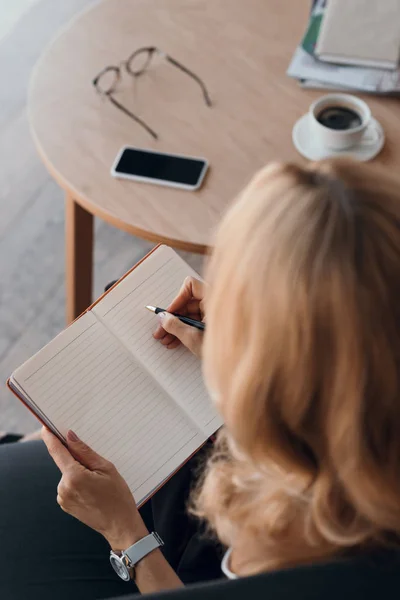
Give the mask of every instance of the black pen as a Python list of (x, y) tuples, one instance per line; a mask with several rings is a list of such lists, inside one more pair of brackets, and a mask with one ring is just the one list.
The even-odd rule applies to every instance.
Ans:
[[(192, 318), (180, 315), (175, 313), (171, 313), (172, 315), (176, 317), (182, 322), (186, 324), (194, 327), (200, 330), (204, 330), (205, 328), (205, 323), (202, 322)], [(161, 312), (167, 312), (165, 309), (148, 305), (150, 306), (146, 306), (146, 309), (157, 314)]]

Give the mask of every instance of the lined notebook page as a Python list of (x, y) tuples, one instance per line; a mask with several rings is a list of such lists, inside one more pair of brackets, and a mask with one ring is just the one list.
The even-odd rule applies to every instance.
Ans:
[(68, 429), (72, 429), (96, 451), (114, 463), (134, 494), (139, 503), (147, 496), (204, 442), (205, 438), (186, 415), (129, 354), (92, 313), (87, 313), (14, 373), (13, 378), (25, 392), (39, 407), (64, 437)]
[(145, 306), (149, 304), (166, 308), (178, 292), (186, 276), (191, 275), (199, 277), (173, 250), (165, 246), (161, 246), (142, 263), (96, 306), (93, 310), (143, 365), (148, 371), (186, 412), (208, 437), (222, 425), (222, 421), (210, 400), (204, 385), (200, 360), (182, 346), (174, 350), (168, 350), (152, 337), (158, 321), (155, 315), (146, 310)]

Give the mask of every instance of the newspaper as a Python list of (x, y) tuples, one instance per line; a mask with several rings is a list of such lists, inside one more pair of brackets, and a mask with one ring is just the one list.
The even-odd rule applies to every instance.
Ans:
[(291, 77), (298, 79), (300, 84), (305, 87), (359, 91), (378, 94), (387, 94), (400, 93), (400, 69), (394, 70), (332, 64), (317, 60), (313, 54), (327, 0), (316, 0), (313, 5), (308, 27), (301, 43), (296, 50), (288, 69), (287, 74)]
[(353, 88), (341, 85), (335, 84), (324, 83), (320, 81), (309, 79), (303, 79), (298, 81), (301, 88), (308, 89), (315, 89), (331, 91), (342, 92), (346, 93), (353, 92), (353, 93), (359, 91)]
[(300, 80), (312, 80), (316, 83), (321, 81), (323, 87), (330, 86), (334, 87), (339, 86), (343, 86), (349, 89), (373, 93), (382, 94), (400, 92), (400, 69), (392, 70), (351, 66), (345, 66), (321, 62), (316, 59), (308, 53), (302, 47), (298, 47), (289, 66), (287, 73), (290, 77), (296, 78)]

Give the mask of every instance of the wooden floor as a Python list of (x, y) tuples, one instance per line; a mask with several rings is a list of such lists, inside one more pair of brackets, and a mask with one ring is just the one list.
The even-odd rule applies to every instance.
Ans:
[[(92, 0), (0, 0), (0, 74), (0, 263), (0, 430), (27, 432), (37, 428), (37, 422), (5, 387), (5, 381), (12, 371), (60, 331), (64, 325), (65, 308), (64, 297), (64, 217), (63, 194), (48, 174), (38, 158), (29, 133), (26, 110), (26, 98), (30, 72), (41, 52), (60, 27), (78, 12), (91, 4)], [(95, 294), (99, 295), (107, 282), (119, 276), (150, 248), (151, 244), (137, 239), (98, 220), (96, 224), (95, 263)], [(201, 263), (200, 257), (184, 256), (196, 269)]]

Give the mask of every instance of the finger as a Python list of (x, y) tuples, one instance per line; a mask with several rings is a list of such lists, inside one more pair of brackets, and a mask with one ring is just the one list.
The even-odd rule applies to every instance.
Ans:
[(191, 326), (182, 323), (179, 319), (168, 313), (163, 312), (158, 315), (162, 323), (163, 327), (166, 331), (174, 336), (193, 352), (196, 353), (202, 341), (202, 332)]
[(186, 316), (195, 320), (201, 321), (205, 320), (203, 318), (203, 314), (198, 311), (199, 312), (189, 312), (189, 310)]
[(205, 312), (204, 299), (202, 299), (199, 303), (199, 311), (203, 318), (204, 318)]
[(162, 345), (169, 347), (170, 344), (175, 341), (177, 342), (175, 346), (173, 347), (177, 347), (180, 343), (176, 338), (174, 335), (168, 333), (159, 325), (156, 331), (154, 332), (153, 337), (159, 341)]
[(79, 463), (91, 471), (100, 470), (104, 470), (109, 464), (107, 461), (81, 440), (78, 437), (73, 431), (69, 430), (67, 434), (67, 438), (68, 448)]
[(157, 327), (157, 328), (153, 334), (153, 337), (158, 340), (161, 340), (167, 333), (160, 324)]
[(74, 466), (76, 462), (70, 452), (54, 434), (50, 432), (50, 430), (43, 426), (41, 435), (44, 442), (48, 450), (50, 455), (53, 459), (59, 469), (63, 473)]
[[(184, 316), (186, 315), (196, 320), (202, 320), (202, 314), (199, 310), (199, 304), (196, 300), (190, 311), (189, 308), (180, 310), (180, 314)], [(165, 344), (164, 338), (168, 334), (162, 326), (163, 325), (159, 324), (153, 334), (153, 338), (160, 341)]]
[(157, 333), (157, 338), (153, 333), (153, 337), (159, 341), (162, 345), (167, 345), (171, 343), (172, 341), (176, 339), (173, 335), (168, 333), (160, 326), (161, 331)]
[(165, 346), (169, 346), (172, 342), (178, 342), (177, 345), (180, 343), (174, 335), (168, 333), (162, 338), (161, 343), (161, 344)]
[(184, 282), (181, 288), (176, 297), (172, 302), (167, 308), (168, 312), (174, 312), (181, 311), (193, 298), (197, 300), (202, 300), (204, 293), (204, 283), (201, 281), (192, 277), (187, 277)]
[[(189, 301), (186, 306), (186, 311), (188, 311), (184, 314), (190, 315), (189, 316), (193, 314), (199, 315), (201, 312), (201, 304), (202, 303), (197, 300), (193, 299), (194, 300)], [(180, 314), (183, 314), (182, 310), (181, 312), (180, 310)]]
[(177, 348), (181, 343), (176, 337), (171, 343), (167, 345), (167, 349), (169, 349), (169, 350)]
[[(159, 341), (163, 344), (165, 345), (169, 343), (174, 339), (176, 339), (172, 335), (165, 331), (165, 329), (160, 325), (159, 325), (156, 330), (153, 334), (154, 339), (158, 340)], [(197, 320), (201, 320), (200, 315), (191, 314), (190, 317)]]
[(66, 507), (65, 506), (65, 500), (59, 496), (57, 496), (57, 502), (59, 506), (61, 509), (62, 510), (67, 513), (68, 511)]

